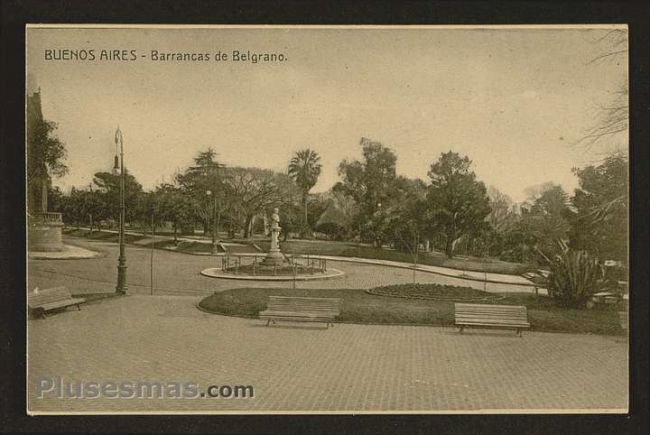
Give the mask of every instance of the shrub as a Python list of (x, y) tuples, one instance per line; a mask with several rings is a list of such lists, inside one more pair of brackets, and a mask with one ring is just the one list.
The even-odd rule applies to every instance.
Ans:
[(327, 235), (330, 240), (344, 240), (348, 230), (343, 226), (333, 222), (327, 222), (319, 225), (316, 228), (317, 231)]
[(565, 307), (578, 308), (583, 308), (587, 302), (598, 289), (598, 282), (602, 275), (602, 269), (597, 260), (589, 255), (586, 251), (577, 251), (568, 249), (557, 255), (551, 263), (551, 273), (548, 279), (548, 287), (549, 295), (555, 299), (558, 304)]

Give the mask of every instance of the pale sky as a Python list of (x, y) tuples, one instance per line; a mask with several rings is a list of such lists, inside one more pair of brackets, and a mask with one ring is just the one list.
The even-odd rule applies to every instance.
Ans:
[[(595, 122), (598, 106), (607, 106), (627, 76), (627, 58), (594, 64), (587, 63), (611, 47), (597, 41), (608, 29), (551, 29), (352, 28), (57, 29), (27, 28), (27, 73), (33, 75), (41, 89), (44, 117), (59, 124), (58, 136), (67, 146), (69, 174), (54, 183), (64, 188), (88, 186), (94, 172), (111, 170), (115, 151), (114, 134), (118, 124), (123, 132), (126, 165), (147, 190), (172, 178), (174, 173), (190, 165), (197, 152), (212, 146), (219, 154), (219, 160), (231, 166), (255, 166), (284, 171), (294, 151), (308, 147), (320, 153), (324, 170), (313, 192), (325, 191), (338, 181), (337, 168), (341, 160), (361, 157), (360, 137), (369, 137), (395, 150), (398, 174), (426, 179), (430, 164), (449, 149), (471, 157), (478, 178), (521, 202), (526, 187), (553, 180), (571, 193), (578, 183), (571, 170), (603, 157), (571, 145)], [(151, 61), (151, 50), (162, 52), (229, 53), (234, 50), (283, 53), (288, 59), (280, 63)], [(93, 50), (98, 59), (101, 49), (137, 50), (137, 61), (45, 61), (47, 49)], [(627, 136), (612, 138), (611, 145), (627, 147)]]

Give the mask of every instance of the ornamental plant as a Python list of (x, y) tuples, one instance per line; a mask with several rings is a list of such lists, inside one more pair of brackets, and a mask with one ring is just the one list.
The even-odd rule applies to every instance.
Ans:
[(551, 273), (548, 279), (548, 287), (549, 295), (554, 298), (560, 306), (571, 308), (584, 308), (586, 304), (594, 293), (598, 292), (599, 281), (603, 274), (602, 269), (596, 258), (590, 256), (586, 251), (565, 249), (559, 254), (557, 254), (551, 263)]

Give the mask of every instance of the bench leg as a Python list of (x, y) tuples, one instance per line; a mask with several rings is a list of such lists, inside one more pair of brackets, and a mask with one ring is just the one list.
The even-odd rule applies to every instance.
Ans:
[(77, 306), (79, 312), (80, 310), (81, 312), (80, 304), (75, 305)]
[(516, 335), (518, 335), (521, 339), (522, 337), (522, 329), (520, 328), (519, 327), (516, 331)]
[(460, 334), (463, 334), (464, 326), (461, 325), (459, 331)]
[(269, 319), (268, 318), (266, 326), (268, 327), (270, 324), (271, 320)]

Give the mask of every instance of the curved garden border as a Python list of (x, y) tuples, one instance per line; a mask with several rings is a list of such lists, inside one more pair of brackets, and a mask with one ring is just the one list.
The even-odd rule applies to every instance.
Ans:
[(374, 288), (370, 289), (365, 289), (365, 292), (374, 296), (380, 296), (387, 297), (408, 299), (417, 300), (433, 300), (438, 301), (461, 302), (478, 302), (490, 300), (497, 301), (505, 298), (505, 296), (496, 294), (492, 294), (487, 296), (475, 297), (443, 297), (445, 296), (437, 297), (433, 296), (429, 297), (425, 296), (408, 295), (404, 295), (388, 294), (374, 291), (373, 292)]
[(337, 269), (329, 268), (327, 272), (310, 275), (299, 275), (295, 276), (291, 275), (237, 275), (230, 273), (223, 272), (220, 268), (208, 268), (201, 271), (201, 275), (212, 278), (241, 280), (256, 281), (283, 281), (287, 282), (294, 281), (305, 281), (329, 279), (344, 275), (343, 271)]

